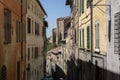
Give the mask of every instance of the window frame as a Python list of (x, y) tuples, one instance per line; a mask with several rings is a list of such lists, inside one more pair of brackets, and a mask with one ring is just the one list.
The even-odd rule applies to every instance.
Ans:
[(11, 26), (12, 22), (12, 14), (10, 10), (6, 8), (4, 8), (4, 43), (7, 44), (12, 42), (12, 24)]
[(90, 49), (91, 45), (91, 36), (90, 38), (91, 34), (90, 27), (88, 24), (87, 29), (87, 49)]
[[(98, 19), (95, 23), (95, 51), (99, 52), (100, 48), (100, 21)], [(99, 27), (98, 25), (99, 23)]]

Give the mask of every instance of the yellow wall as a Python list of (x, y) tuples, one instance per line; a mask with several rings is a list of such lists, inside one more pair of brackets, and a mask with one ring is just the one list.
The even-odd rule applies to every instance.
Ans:
[[(95, 23), (98, 19), (100, 23), (99, 29), (100, 27), (99, 31), (100, 29), (100, 51), (102, 52), (106, 52), (106, 19), (105, 21), (106, 17), (106, 6), (94, 6), (93, 11), (93, 35), (94, 33), (93, 38), (94, 42), (93, 45), (94, 51), (95, 49), (95, 42), (96, 44), (95, 39)], [(90, 8), (87, 8), (86, 4), (86, 0), (83, 1), (85, 1), (84, 4), (84, 13), (80, 15), (79, 20), (79, 29), (84, 28), (84, 47), (87, 48), (87, 26), (89, 25), (90, 27)], [(105, 4), (105, 0), (101, 0), (98, 4), (98, 5), (101, 4)], [(99, 0), (93, 0), (93, 4), (94, 4)], [(79, 48), (80, 46), (80, 42), (79, 43)], [(80, 38), (78, 39), (80, 40)]]

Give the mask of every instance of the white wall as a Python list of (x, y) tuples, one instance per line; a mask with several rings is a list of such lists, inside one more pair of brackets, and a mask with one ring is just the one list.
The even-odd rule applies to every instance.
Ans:
[(119, 71), (120, 64), (119, 55), (114, 53), (114, 17), (115, 13), (120, 12), (120, 0), (107, 0), (107, 3), (105, 3), (111, 5), (111, 17), (112, 21), (111, 28), (111, 40), (109, 43), (108, 36), (108, 29), (109, 31), (108, 24), (108, 20), (110, 19), (109, 12), (109, 7), (107, 7), (107, 38), (106, 36), (107, 40), (107, 67), (108, 71), (110, 71), (116, 74), (120, 74), (120, 69)]

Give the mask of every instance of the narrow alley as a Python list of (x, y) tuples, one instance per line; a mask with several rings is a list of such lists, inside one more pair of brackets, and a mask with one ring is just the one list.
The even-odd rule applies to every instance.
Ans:
[(120, 80), (120, 0), (0, 0), (0, 80)]

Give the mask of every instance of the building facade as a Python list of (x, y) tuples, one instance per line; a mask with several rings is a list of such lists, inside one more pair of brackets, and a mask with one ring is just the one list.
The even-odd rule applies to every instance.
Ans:
[(57, 45), (61, 43), (60, 39), (61, 40), (64, 40), (67, 36), (67, 29), (69, 29), (65, 26), (69, 25), (67, 23), (69, 22), (70, 18), (70, 16), (65, 16), (67, 17), (63, 17), (57, 18), (56, 23), (57, 21), (57, 31), (56, 36), (57, 34), (56, 39), (56, 43)]
[(52, 31), (52, 44), (56, 45), (56, 41), (57, 33), (57, 28), (53, 28)]
[(106, 4), (106, 0), (66, 0), (66, 5), (70, 5), (71, 11), (71, 19), (72, 17), (71, 24), (71, 38), (69, 38), (67, 39), (67, 43), (70, 43), (71, 41), (71, 45), (67, 46), (71, 49), (68, 49), (68, 52), (72, 54), (73, 54), (73, 59), (75, 64), (75, 68), (73, 65), (73, 70), (74, 70), (77, 76), (74, 76), (74, 73), (72, 78), (75, 80), (75, 79), (86, 80), (90, 80), (88, 79), (95, 80), (102, 80), (106, 79), (105, 74), (106, 76), (106, 57), (107, 53), (106, 48), (106, 12), (106, 6), (101, 6)]
[(0, 3), (0, 18), (1, 16), (0, 21), (1, 19), (0, 26), (0, 80), (25, 80), (25, 69), (26, 71), (25, 64), (26, 47), (25, 40), (26, 40), (24, 35), (25, 35), (26, 17), (26, 0), (1, 0)]
[[(83, 79), (84, 79), (88, 80), (86, 79), (91, 77), (89, 75), (92, 73), (86, 73), (89, 72), (92, 70), (93, 70), (91, 79), (103, 80), (106, 79), (105, 75), (106, 75), (105, 71), (106, 67), (106, 54), (107, 56), (106, 47), (106, 18), (105, 19), (106, 15), (106, 6), (100, 6), (101, 4), (105, 5), (106, 3), (106, 1), (104, 0), (97, 0), (99, 1), (93, 0), (94, 1), (90, 0), (81, 0), (81, 2), (79, 2), (80, 8), (79, 7), (80, 12), (79, 23), (79, 45), (80, 51), (79, 55), (80, 57), (80, 61), (81, 59), (83, 63), (82, 66), (82, 70), (85, 70), (85, 73), (82, 75), (82, 80)], [(90, 64), (89, 68), (83, 66), (88, 65), (89, 65), (91, 61), (93, 65), (91, 69), (90, 67), (91, 66)], [(89, 76), (87, 77), (83, 77), (85, 75)]]
[[(79, 70), (77, 69), (78, 65), (76, 64), (78, 64), (78, 60), (79, 56), (78, 57), (79, 51), (79, 45), (78, 47), (79, 40), (77, 39), (79, 39), (78, 35), (79, 31), (79, 0), (66, 0), (66, 5), (69, 5), (71, 9), (71, 15), (70, 13), (71, 19), (70, 23), (71, 21), (70, 28), (68, 30), (68, 37), (66, 39), (66, 54), (69, 55), (67, 59), (68, 59), (67, 62), (68, 62), (67, 66), (68, 70), (67, 71), (68, 75), (69, 75), (67, 79), (70, 80), (78, 80), (79, 74)], [(73, 73), (70, 73), (71, 72)]]
[(114, 80), (112, 79), (119, 80), (120, 78), (120, 57), (119, 42), (119, 31), (120, 25), (119, 21), (120, 13), (120, 1), (118, 0), (113, 1), (115, 0), (106, 0), (106, 4), (108, 5), (106, 11), (107, 9), (107, 21), (106, 19), (107, 23), (107, 33), (108, 33), (106, 38), (107, 40), (107, 74), (108, 72), (107, 76), (107, 80)]
[(26, 27), (27, 25), (26, 30), (26, 40), (27, 38), (26, 43), (26, 69), (27, 69), (26, 74), (26, 80), (41, 80), (44, 76), (44, 61), (45, 59), (44, 60), (45, 57), (43, 53), (43, 51), (45, 46), (44, 42), (45, 43), (46, 36), (45, 31), (46, 33), (46, 28), (44, 23), (45, 23), (44, 19), (46, 15), (47, 15), (42, 6), (40, 2), (38, 1), (40, 0), (28, 0), (27, 3), (27, 9), (26, 20), (27, 22)]

